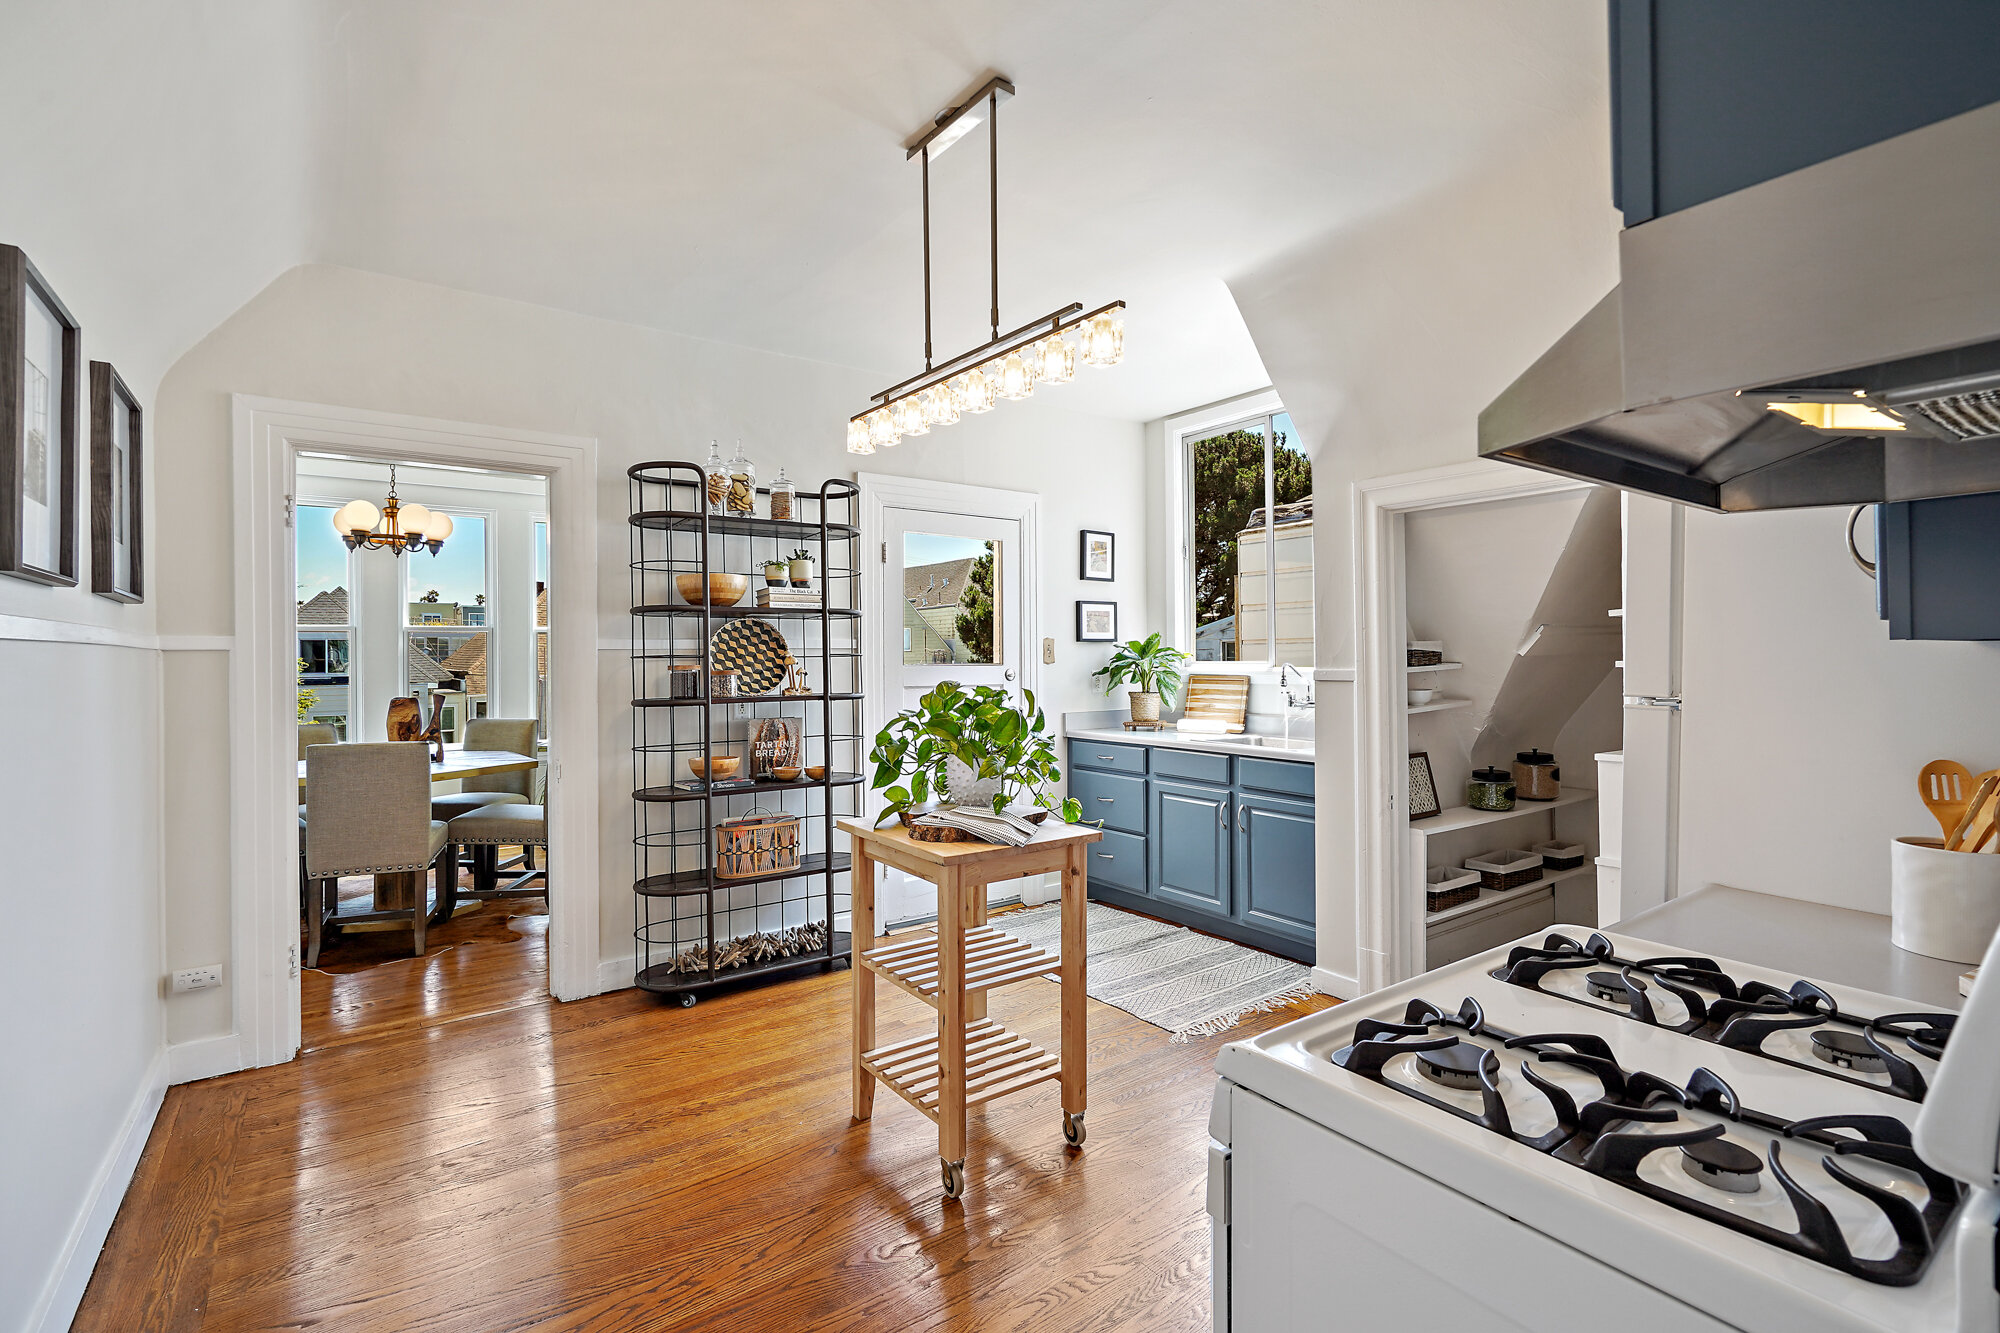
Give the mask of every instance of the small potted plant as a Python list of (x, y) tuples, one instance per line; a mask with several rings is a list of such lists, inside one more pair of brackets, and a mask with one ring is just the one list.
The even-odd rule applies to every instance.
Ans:
[(791, 585), (797, 588), (807, 588), (811, 586), (814, 573), (815, 558), (811, 552), (804, 548), (794, 549), (789, 558), (788, 568)]
[(785, 559), (775, 557), (762, 563), (763, 576), (768, 587), (778, 588), (787, 586), (789, 562)]
[(1083, 810), (1075, 797), (1056, 802), (1053, 785), (1061, 779), (1055, 744), (1031, 690), (1022, 690), (1022, 706), (1015, 708), (1005, 690), (985, 685), (969, 689), (947, 680), (926, 693), (913, 708), (896, 716), (882, 729), (869, 756), (874, 768), (871, 785), (889, 801), (877, 825), (929, 803), (990, 805), (995, 811), (1026, 803), (1053, 811), (1067, 823), (1080, 822)]
[(1171, 705), (1182, 683), (1181, 667), (1189, 658), (1187, 654), (1163, 643), (1161, 635), (1155, 632), (1146, 639), (1127, 642), (1116, 649), (1105, 666), (1093, 673), (1093, 678), (1105, 678), (1105, 691), (1108, 696), (1118, 685), (1129, 684), (1136, 687), (1129, 694), (1131, 720), (1138, 723), (1158, 722), (1162, 700)]

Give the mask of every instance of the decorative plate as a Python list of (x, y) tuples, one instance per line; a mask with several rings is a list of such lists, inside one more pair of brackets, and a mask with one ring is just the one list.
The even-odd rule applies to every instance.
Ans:
[(730, 620), (713, 634), (710, 644), (711, 668), (715, 671), (734, 671), (739, 673), (739, 690), (745, 694), (764, 694), (775, 690), (784, 680), (793, 660), (782, 632), (770, 622), (747, 618)]

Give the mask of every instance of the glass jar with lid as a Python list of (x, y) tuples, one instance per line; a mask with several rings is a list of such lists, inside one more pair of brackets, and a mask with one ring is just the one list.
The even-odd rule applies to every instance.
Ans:
[(789, 521), (796, 518), (796, 485), (787, 476), (782, 466), (770, 484), (768, 513), (770, 518), (777, 521)]
[(1474, 770), (1468, 782), (1467, 803), (1470, 808), (1485, 811), (1508, 811), (1515, 807), (1515, 783), (1511, 774), (1505, 770), (1490, 766)]
[(725, 514), (729, 482), (729, 472), (716, 441), (711, 439), (709, 455), (704, 467), (706, 510), (712, 515)]
[(744, 454), (740, 440), (736, 444), (736, 453), (727, 465), (728, 481), (725, 499), (727, 513), (734, 517), (754, 517), (756, 472), (754, 467)]
[(1516, 794), (1520, 799), (1539, 801), (1553, 801), (1560, 797), (1559, 769), (1552, 754), (1535, 749), (1515, 755), (1511, 776), (1515, 784)]

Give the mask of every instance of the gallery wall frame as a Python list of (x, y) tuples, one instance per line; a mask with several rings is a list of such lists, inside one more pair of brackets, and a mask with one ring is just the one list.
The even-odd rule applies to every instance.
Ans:
[(1076, 604), (1076, 641), (1081, 642), (1116, 642), (1118, 637), (1117, 624), (1118, 607), (1116, 601), (1078, 600)]
[(1085, 581), (1115, 582), (1116, 536), (1112, 532), (1086, 529), (1079, 532), (1079, 579)]
[(21, 248), (0, 244), (0, 573), (42, 584), (73, 587), (77, 582), (77, 465), (80, 388), (80, 326)]
[(90, 362), (91, 415), (91, 591), (116, 602), (135, 603), (144, 601), (143, 482), (143, 409), (113, 367), (108, 362)]

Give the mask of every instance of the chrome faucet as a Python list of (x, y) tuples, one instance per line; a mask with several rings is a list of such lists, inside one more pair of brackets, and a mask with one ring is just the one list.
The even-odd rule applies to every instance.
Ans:
[[(1278, 684), (1285, 698), (1284, 742), (1285, 748), (1290, 749), (1290, 727), (1295, 716), (1309, 712), (1314, 706), (1313, 684), (1310, 678), (1293, 664), (1286, 662), (1280, 665)], [(1294, 692), (1291, 681), (1296, 681), (1303, 691), (1302, 696)]]

